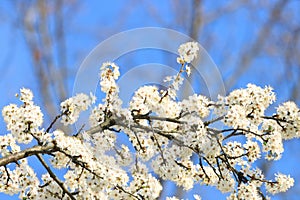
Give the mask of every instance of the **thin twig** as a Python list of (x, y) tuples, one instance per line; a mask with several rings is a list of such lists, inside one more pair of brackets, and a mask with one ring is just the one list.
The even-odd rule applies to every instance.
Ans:
[(67, 194), (72, 200), (76, 200), (76, 199), (72, 194), (65, 186), (57, 177), (52, 171), (48, 165), (45, 161), (40, 154), (36, 154), (36, 156), (47, 171), (52, 179), (56, 182), (66, 195)]
[(181, 124), (187, 123), (183, 121), (179, 121), (178, 119), (163, 117), (156, 116), (144, 115), (136, 114), (138, 115), (133, 115), (133, 119), (135, 120), (140, 119), (152, 120), (163, 121), (171, 122)]
[(60, 113), (62, 114), (57, 115), (51, 123), (46, 130), (46, 133), (50, 133), (49, 132), (58, 119), (62, 117), (65, 113)]
[(218, 117), (214, 119), (207, 121), (204, 122), (204, 125), (207, 126), (211, 124), (221, 120), (224, 119), (225, 116), (221, 116), (219, 117)]

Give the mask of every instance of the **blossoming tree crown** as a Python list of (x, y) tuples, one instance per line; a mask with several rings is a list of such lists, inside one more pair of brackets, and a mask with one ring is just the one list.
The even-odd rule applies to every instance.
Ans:
[[(3, 107), (2, 114), (7, 126), (8, 134), (0, 136), (0, 191), (7, 194), (19, 194), (19, 199), (157, 199), (163, 189), (160, 180), (170, 180), (189, 191), (197, 184), (203, 184), (215, 187), (227, 196), (227, 200), (246, 199), (270, 199), (269, 195), (287, 191), (294, 183), (294, 178), (277, 172), (272, 180), (266, 179), (262, 170), (253, 165), (258, 159), (279, 160), (283, 152), (283, 140), (299, 138), (300, 122), (300, 111), (294, 102), (286, 102), (279, 106), (272, 116), (265, 115), (265, 111), (275, 100), (275, 94), (270, 86), (262, 88), (248, 83), (247, 88), (235, 90), (225, 97), (221, 96), (216, 102), (197, 93), (179, 102), (176, 97), (183, 81), (182, 73), (191, 74), (190, 64), (198, 56), (199, 46), (195, 41), (180, 45), (177, 61), (180, 67), (177, 75), (164, 78), (170, 85), (163, 91), (154, 86), (144, 86), (139, 88), (132, 97), (128, 109), (122, 106), (117, 81), (120, 75), (119, 68), (114, 62), (104, 62), (100, 69), (100, 90), (106, 95), (101, 104), (95, 105), (95, 95), (78, 94), (62, 102), (60, 112), (47, 127), (43, 127), (43, 114), (39, 106), (35, 105), (32, 92), (28, 89), (22, 88), (19, 95), (20, 105), (11, 104)], [(78, 120), (80, 113), (92, 107), (89, 119), (91, 129), (81, 130), (73, 134), (53, 129), (59, 120), (65, 126), (72, 125)], [(45, 170), (44, 174), (38, 176), (28, 161), (28, 157), (35, 157)], [(120, 144), (116, 139), (121, 135), (127, 135), (129, 142)], [(57, 169), (65, 169), (63, 176), (57, 174)], [(223, 128), (216, 128), (216, 122), (223, 123)], [(195, 193), (194, 198), (200, 200), (200, 196)], [(166, 197), (170, 200), (177, 197)]]

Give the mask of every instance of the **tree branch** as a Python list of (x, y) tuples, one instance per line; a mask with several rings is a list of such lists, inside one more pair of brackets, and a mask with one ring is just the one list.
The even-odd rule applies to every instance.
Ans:
[(36, 156), (47, 171), (52, 179), (56, 182), (63, 191), (63, 193), (66, 193), (72, 200), (76, 200), (76, 199), (64, 185), (63, 182), (60, 181), (57, 177), (52, 171), (45, 161), (42, 157), (41, 155), (37, 154), (36, 155)]
[(176, 119), (172, 118), (163, 117), (155, 116), (146, 115), (136, 114), (138, 115), (133, 115), (133, 119), (135, 120), (140, 119), (152, 120), (163, 121), (171, 122), (181, 124), (183, 124), (187, 122), (180, 121)]
[(40, 146), (38, 145), (31, 148), (26, 149), (22, 151), (0, 158), (0, 166), (4, 166), (10, 163), (16, 162), (20, 160), (30, 156), (39, 154), (40, 153), (47, 153), (56, 151), (56, 146), (53, 142), (51, 143), (50, 143), (45, 146)]

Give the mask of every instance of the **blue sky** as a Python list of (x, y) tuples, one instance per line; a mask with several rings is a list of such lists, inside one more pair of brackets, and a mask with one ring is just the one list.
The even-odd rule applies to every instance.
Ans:
[[(68, 85), (68, 93), (72, 93), (76, 73), (84, 59), (96, 45), (113, 35), (131, 29), (145, 27), (158, 27), (174, 29), (185, 34), (189, 33), (191, 1), (175, 1), (182, 4), (182, 9), (175, 12), (171, 1), (146, 1), (142, 2), (114, 0), (110, 1), (79, 1), (73, 10), (67, 10), (68, 15), (65, 19), (66, 31), (67, 61), (69, 70)], [(12, 2), (4, 0), (0, 4), (0, 70), (1, 74), (0, 85), (0, 107), (18, 102), (14, 95), (23, 87), (31, 88), (36, 95), (35, 99), (38, 105), (42, 105), (38, 90), (38, 85), (28, 47), (25, 42), (21, 27), (15, 23), (17, 10)], [(254, 14), (244, 8), (240, 8), (229, 14), (222, 15), (216, 20), (203, 27), (203, 33), (198, 39), (216, 64), (225, 81), (237, 68), (236, 64), (244, 49), (257, 35), (267, 16), (265, 9), (257, 9)], [(280, 54), (275, 54), (268, 56), (261, 51), (253, 61), (250, 69), (239, 78), (231, 89), (244, 87), (250, 82), (260, 85), (272, 85), (275, 89), (279, 103), (290, 98), (290, 84), (289, 79), (298, 80), (299, 75), (293, 72), (293, 77), (280, 78), (285, 72), (284, 60)], [(296, 199), (300, 189), (300, 173), (295, 170), (299, 164), (299, 158), (297, 154), (299, 147), (299, 141), (287, 141), (284, 145), (286, 150), (281, 161), (273, 162), (269, 176), (275, 172), (291, 173), (296, 178), (295, 187), (287, 194), (286, 199)], [(126, 72), (138, 65), (154, 62), (175, 66), (175, 62), (167, 59), (174, 59), (174, 55), (161, 51), (146, 50), (133, 52), (123, 55), (116, 61), (122, 65), (121, 72)], [(203, 186), (198, 186), (192, 191), (200, 194), (204, 199), (226, 199), (214, 189)], [(203, 10), (211, 14), (219, 6), (224, 4), (228, 1), (219, 1), (215, 4), (210, 1), (205, 1)], [(300, 7), (300, 1), (291, 0), (286, 10), (295, 13)], [(6, 131), (4, 122), (0, 120), (0, 133), (5, 135)], [(170, 184), (166, 193), (173, 193), (174, 185)], [(203, 88), (195, 83), (194, 88), (199, 88), (200, 92), (208, 92)], [(298, 23), (299, 13), (296, 18), (292, 18), (291, 23)], [(183, 21), (175, 22), (176, 16), (182, 16)], [(274, 35), (281, 30), (279, 25), (279, 30), (274, 29)], [(281, 195), (273, 199), (285, 199)], [(162, 71), (159, 76), (163, 77), (165, 75)], [(279, 42), (270, 40), (270, 44)], [(281, 49), (288, 48), (284, 44)], [(14, 196), (8, 199), (15, 199)]]

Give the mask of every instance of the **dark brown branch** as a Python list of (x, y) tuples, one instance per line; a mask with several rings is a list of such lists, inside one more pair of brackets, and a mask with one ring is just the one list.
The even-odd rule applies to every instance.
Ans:
[(203, 166), (202, 159), (203, 158), (199, 157), (199, 164), (204, 174), (208, 180), (209, 182), (210, 180), (210, 178), (207, 174)]
[(152, 135), (153, 139), (151, 140), (154, 140), (157, 145), (158, 148), (161, 154), (162, 160), (163, 158), (163, 163), (166, 163), (166, 160), (164, 156), (163, 151), (160, 144), (159, 143), (159, 142), (156, 137), (155, 134), (155, 132), (151, 123), (150, 123), (152, 131), (153, 137)]
[(211, 124), (221, 120), (224, 119), (225, 116), (221, 116), (219, 117), (218, 117), (214, 119), (207, 121), (204, 122), (204, 125), (207, 126)]
[(139, 200), (140, 199), (145, 199), (143, 197), (139, 198), (139, 197), (125, 190), (123, 189), (125, 188), (123, 188), (118, 185), (117, 184), (116, 188), (121, 191), (122, 191), (127, 194)]
[(79, 160), (78, 157), (79, 156), (73, 156), (60, 149), (59, 148), (59, 152), (63, 153), (65, 156), (69, 157), (72, 162), (77, 165), (81, 167), (89, 172), (95, 176), (100, 179), (105, 179), (99, 175), (89, 168), (87, 167), (87, 163), (84, 162)]
[(76, 199), (72, 194), (65, 186), (57, 177), (52, 171), (45, 161), (42, 157), (41, 155), (37, 154), (36, 155), (36, 156), (47, 171), (52, 179), (58, 184), (61, 189), (62, 189), (63, 193), (67, 194), (72, 200), (76, 200)]
[(187, 122), (180, 121), (176, 119), (164, 117), (155, 116), (143, 115), (137, 114), (139, 115), (133, 115), (133, 119), (135, 120), (140, 119), (145, 119), (150, 121), (154, 120), (161, 121), (173, 122), (174, 123), (183, 124)]
[(46, 133), (50, 133), (49, 132), (58, 119), (62, 117), (65, 113), (60, 113), (62, 114), (57, 115), (51, 123), (46, 130)]
[(11, 181), (10, 177), (9, 170), (8, 172), (7, 166), (4, 166), (6, 174), (7, 174), (7, 178), (6, 183), (7, 185), (10, 179)]
[(241, 128), (232, 128), (219, 130), (211, 128), (207, 128), (207, 130), (215, 134), (230, 132), (233, 132), (223, 138), (223, 140), (225, 140), (233, 136), (241, 135), (245, 135), (244, 132), (247, 133), (249, 133), (261, 138), (262, 140), (267, 141), (262, 137), (264, 136), (269, 134), (270, 133), (265, 133), (261, 135), (258, 134), (252, 131)]
[(211, 167), (218, 178), (221, 179), (220, 175), (218, 174), (215, 168), (209, 161), (206, 157), (202, 156), (202, 157), (209, 166)]
[(22, 151), (0, 158), (0, 166), (4, 166), (10, 163), (13, 163), (25, 158), (30, 157), (28, 156), (36, 155), (40, 153), (46, 153), (53, 152), (57, 150), (55, 145), (54, 143), (50, 143), (45, 146), (38, 146), (38, 145), (31, 148), (26, 149)]

